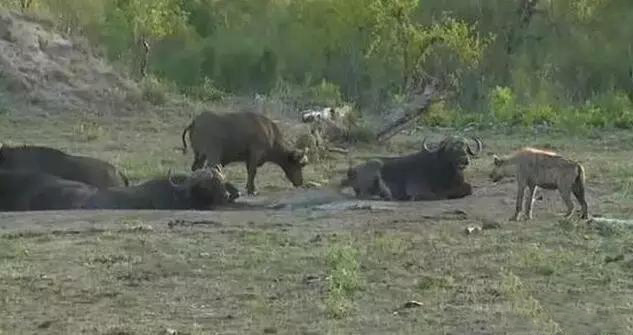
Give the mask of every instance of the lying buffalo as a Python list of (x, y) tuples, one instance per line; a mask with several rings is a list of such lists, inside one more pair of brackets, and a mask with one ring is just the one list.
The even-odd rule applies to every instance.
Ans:
[(88, 199), (83, 208), (92, 209), (193, 209), (201, 210), (210, 209), (227, 203), (237, 198), (238, 194), (234, 186), (227, 182), (219, 167), (211, 169), (202, 169), (194, 171), (190, 177), (180, 176), (173, 178), (169, 176), (152, 180), (136, 186), (111, 188), (100, 190)]
[(20, 170), (0, 170), (0, 211), (55, 210), (80, 208), (84, 205), (85, 201), (99, 190), (95, 187), (81, 182), (63, 179), (59, 177), (43, 173)]
[(278, 126), (270, 119), (260, 114), (249, 112), (230, 113), (221, 115), (208, 112), (204, 112), (196, 117), (182, 132), (183, 152), (186, 153), (187, 149), (186, 135), (188, 131), (190, 141), (194, 154), (194, 161), (191, 167), (192, 171), (200, 168), (206, 163), (210, 165), (219, 164), (223, 166), (233, 162), (245, 162), (248, 174), (247, 187), (248, 194), (255, 194), (255, 187), (254, 182), (257, 168), (267, 162), (272, 162), (280, 166), (295, 187), (301, 186), (303, 182), (302, 170), (308, 161), (305, 151), (291, 148), (285, 140)]
[(239, 196), (233, 186), (225, 180), (219, 168), (198, 170), (190, 176), (165, 177), (152, 180), (136, 186), (126, 187), (115, 187), (100, 189), (84, 183), (62, 179), (58, 177), (40, 173), (24, 171), (6, 171), (0, 170), (0, 210), (8, 211), (71, 209), (196, 209), (200, 210), (209, 209), (230, 202)]
[[(469, 164), (471, 156), (476, 156), (482, 151), (482, 142), (476, 138), (477, 149), (473, 150), (464, 138), (450, 137), (445, 139), (434, 149), (428, 147), (425, 140), (421, 151), (403, 157), (384, 157), (377, 159), (383, 162), (379, 169), (371, 169), (364, 165), (352, 168), (348, 172), (348, 178), (343, 181), (341, 186), (354, 185), (356, 189), (374, 190), (374, 195), (384, 197), (385, 191), (374, 185), (382, 185), (376, 182), (377, 177), (381, 179), (389, 190), (393, 199), (400, 200), (436, 200), (460, 198), (472, 194), (472, 186), (465, 181), (463, 171)], [(369, 182), (373, 185), (357, 185), (364, 180)], [(368, 167), (376, 166), (375, 163)], [(362, 176), (357, 177), (361, 172)]]
[(78, 181), (101, 188), (116, 186), (125, 186), (129, 185), (127, 177), (110, 164), (95, 158), (71, 155), (65, 153), (59, 150), (47, 147), (37, 146), (22, 146), (16, 147), (0, 146), (0, 169), (9, 170), (20, 170), (38, 172), (60, 177), (64, 179)]

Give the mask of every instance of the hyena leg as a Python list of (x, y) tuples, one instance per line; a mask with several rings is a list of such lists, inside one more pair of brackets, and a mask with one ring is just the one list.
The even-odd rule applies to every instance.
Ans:
[(528, 196), (526, 200), (526, 215), (528, 220), (531, 220), (533, 216), (532, 214), (533, 210), (533, 206), (535, 198), (535, 192), (536, 194), (537, 187), (533, 185), (529, 185), (531, 186), (528, 186)]
[(569, 218), (573, 214), (574, 206), (574, 205), (571, 199), (571, 190), (568, 189), (566, 190), (559, 189), (559, 194), (560, 192), (561, 197), (567, 208), (567, 210), (564, 216), (565, 218)]
[(524, 197), (524, 193), (526, 185), (523, 183), (518, 183), (515, 208), (515, 214), (509, 219), (512, 221), (517, 221), (519, 217), (522, 210)]
[(579, 182), (577, 181), (573, 184), (572, 189), (573, 193), (576, 198), (580, 204), (581, 206), (581, 218), (586, 219), (588, 218), (588, 206), (585, 197), (585, 193), (584, 186)]
[(381, 198), (382, 199), (387, 201), (391, 201), (393, 198), (392, 194), (390, 190), (384, 182), (381, 177), (376, 177), (374, 186), (376, 191)]

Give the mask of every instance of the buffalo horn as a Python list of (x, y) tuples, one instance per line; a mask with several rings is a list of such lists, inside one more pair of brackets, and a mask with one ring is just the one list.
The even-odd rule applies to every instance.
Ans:
[(422, 145), (424, 150), (428, 152), (432, 152), (435, 150), (432, 150), (428, 147), (427, 142), (427, 138), (426, 136), (423, 140), (423, 141)]
[(179, 185), (173, 181), (172, 176), (172, 168), (168, 169), (167, 178), (170, 185), (176, 188), (180, 187), (180, 185)]
[(469, 154), (473, 156), (476, 156), (480, 154), (482, 149), (482, 142), (476, 137), (472, 137), (472, 138), (475, 142), (477, 144), (477, 148), (476, 152), (473, 151), (469, 144), (467, 144), (467, 149)]

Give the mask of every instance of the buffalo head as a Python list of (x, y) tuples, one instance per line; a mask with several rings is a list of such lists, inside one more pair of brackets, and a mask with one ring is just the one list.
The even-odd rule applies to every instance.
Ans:
[(210, 168), (206, 167), (195, 171), (186, 179), (180, 183), (175, 182), (172, 178), (170, 170), (168, 174), (168, 179), (171, 185), (176, 189), (185, 191), (189, 196), (192, 208), (201, 209), (205, 209), (210, 207), (228, 203), (234, 196), (227, 190), (225, 177), (220, 166), (217, 165)]
[(425, 138), (423, 142), (423, 149), (428, 152), (434, 152), (440, 154), (454, 164), (456, 168), (463, 170), (469, 165), (471, 157), (477, 157), (481, 152), (483, 146), (481, 140), (476, 137), (472, 138), (476, 145), (476, 151), (472, 148), (465, 138), (454, 136), (446, 138), (440, 142), (436, 149), (432, 149), (428, 146)]
[(303, 185), (303, 175), (302, 171), (304, 167), (308, 164), (308, 158), (307, 153), (308, 149), (298, 150), (300, 149), (294, 149), (289, 152), (285, 158), (285, 161), (280, 165), (284, 172), (286, 176), (291, 182), (293, 186), (297, 187)]

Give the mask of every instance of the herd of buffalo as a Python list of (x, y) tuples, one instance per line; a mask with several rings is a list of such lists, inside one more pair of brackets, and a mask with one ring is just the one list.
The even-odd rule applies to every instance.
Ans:
[[(255, 180), (257, 168), (267, 162), (272, 162), (281, 168), (290, 182), (296, 187), (303, 185), (303, 168), (308, 162), (307, 153), (290, 145), (276, 124), (264, 115), (251, 112), (244, 112), (220, 114), (205, 112), (195, 118), (182, 132), (183, 152), (187, 152), (187, 133), (194, 157), (190, 175), (166, 175), (132, 186), (125, 175), (111, 164), (94, 158), (71, 155), (53, 148), (34, 146), (0, 147), (0, 211), (58, 210), (67, 209), (188, 209), (207, 210), (232, 202), (240, 196), (238, 189), (222, 174), (222, 167), (233, 162), (245, 162), (247, 170), (246, 190), (249, 195), (256, 195)], [(449, 136), (431, 149), (425, 139), (418, 152), (399, 157), (377, 157), (350, 168), (340, 184), (340, 188), (351, 187), (359, 198), (379, 197), (385, 200), (436, 200), (461, 198), (472, 194), (472, 187), (465, 179), (464, 172), (472, 158), (482, 153), (482, 142), (476, 138), (472, 139), (474, 147), (463, 137)], [(517, 220), (523, 207), (524, 189), (528, 188), (527, 217), (531, 219), (534, 194), (537, 187), (559, 190), (570, 215), (573, 209), (570, 194), (574, 194), (582, 206), (582, 217), (587, 217), (587, 206), (584, 196), (584, 171), (581, 165), (551, 152), (525, 148), (507, 158), (495, 157), (491, 178), (494, 182), (507, 175), (516, 175), (518, 185), (516, 213), (512, 218)]]

